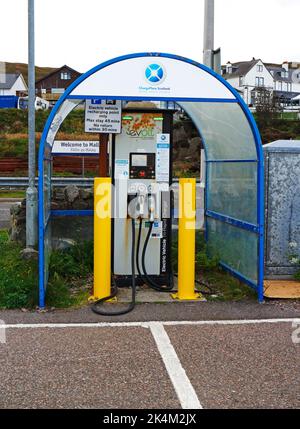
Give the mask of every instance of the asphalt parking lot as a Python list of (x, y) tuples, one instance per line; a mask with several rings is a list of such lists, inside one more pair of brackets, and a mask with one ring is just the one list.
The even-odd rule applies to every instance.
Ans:
[[(139, 305), (135, 312), (118, 321), (99, 318), (91, 313), (89, 308), (69, 311), (57, 311), (46, 313), (23, 313), (19, 311), (1, 311), (0, 317), (6, 324), (6, 343), (0, 344), (0, 408), (122, 408), (161, 409), (189, 408), (300, 408), (300, 344), (293, 343), (292, 336), (300, 319), (296, 317), (299, 312), (299, 302), (295, 303), (260, 306), (255, 303), (230, 303), (232, 307), (231, 318), (225, 303), (164, 304)], [(225, 304), (223, 314), (213, 318), (221, 304)], [(151, 321), (147, 313), (155, 317), (154, 307), (161, 321)], [(234, 318), (239, 312), (243, 311), (244, 317)], [(174, 313), (183, 314), (174, 321)], [(192, 317), (188, 320), (183, 318), (189, 313)], [(254, 316), (249, 318), (247, 311)], [(269, 314), (270, 319), (263, 317)]]

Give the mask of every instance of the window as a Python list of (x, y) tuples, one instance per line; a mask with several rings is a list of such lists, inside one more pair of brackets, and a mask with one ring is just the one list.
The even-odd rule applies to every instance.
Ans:
[(256, 77), (255, 82), (256, 87), (263, 87), (264, 85), (264, 77)]
[(69, 80), (71, 79), (71, 75), (70, 72), (61, 72), (61, 80)]
[(257, 66), (257, 72), (263, 72), (263, 65), (259, 64)]
[(286, 78), (290, 77), (289, 76), (289, 75), (288, 71), (282, 71), (281, 73), (281, 77)]
[(239, 85), (240, 87), (244, 85), (244, 76), (240, 76), (239, 79)]
[(64, 93), (65, 89), (63, 88), (52, 88), (51, 91), (52, 94), (60, 94)]

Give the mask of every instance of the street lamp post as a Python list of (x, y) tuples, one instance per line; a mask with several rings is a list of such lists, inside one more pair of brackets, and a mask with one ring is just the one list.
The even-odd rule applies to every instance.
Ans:
[(204, 40), (203, 59), (203, 63), (209, 67), (213, 69), (214, 67), (214, 0), (205, 0), (205, 6), (204, 29)]
[(26, 193), (26, 248), (34, 248), (37, 243), (37, 190), (35, 186), (36, 165), (35, 134), (35, 45), (34, 0), (28, 0), (28, 175), (29, 181)]

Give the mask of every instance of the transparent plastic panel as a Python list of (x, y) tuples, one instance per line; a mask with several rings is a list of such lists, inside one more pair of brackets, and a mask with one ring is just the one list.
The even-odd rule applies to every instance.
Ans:
[(233, 226), (214, 219), (208, 218), (207, 220), (208, 236), (208, 249), (210, 256), (214, 256), (218, 257), (220, 261), (228, 265), (228, 266), (256, 284), (258, 281), (258, 242), (259, 238), (257, 234)]
[(47, 135), (46, 141), (49, 146), (52, 147), (56, 135), (61, 125), (70, 112), (82, 102), (82, 100), (68, 99), (63, 102), (63, 103), (54, 117)]
[(43, 165), (44, 185), (44, 225), (46, 225), (46, 223), (50, 215), (51, 205), (51, 161), (49, 160), (44, 160)]
[(49, 275), (49, 270), (51, 254), (52, 250), (51, 229), (51, 219), (45, 229), (44, 238), (44, 288), (46, 289), (48, 283)]
[(207, 209), (228, 216), (257, 225), (257, 163), (241, 163), (219, 162), (217, 163), (207, 163), (207, 170), (208, 189), (207, 200)]
[(257, 155), (254, 135), (246, 117), (242, 109), (238, 103), (229, 103), (181, 102), (180, 104), (187, 112), (202, 135), (205, 142), (206, 152), (208, 159), (228, 159), (257, 160)]

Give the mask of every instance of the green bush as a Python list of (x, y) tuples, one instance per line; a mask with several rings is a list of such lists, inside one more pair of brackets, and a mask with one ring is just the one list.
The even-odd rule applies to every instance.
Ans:
[(93, 273), (93, 242), (88, 241), (78, 244), (63, 251), (54, 251), (51, 255), (50, 268), (51, 276), (50, 280), (56, 276), (64, 279), (69, 278), (77, 278), (86, 276)]

